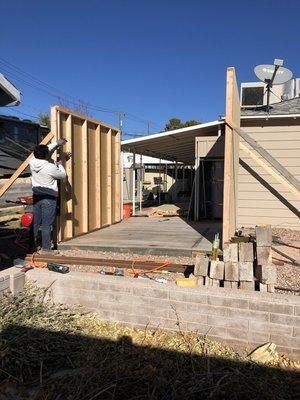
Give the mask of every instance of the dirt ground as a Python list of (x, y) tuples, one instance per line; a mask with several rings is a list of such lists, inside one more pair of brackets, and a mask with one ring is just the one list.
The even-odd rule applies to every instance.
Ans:
[[(278, 228), (273, 228), (273, 260), (281, 265), (277, 265), (278, 280), (276, 285), (278, 293), (288, 293), (296, 295), (300, 295), (300, 231)], [(28, 231), (20, 230), (20, 225), (19, 220), (23, 210), (22, 208), (16, 209), (0, 209), (0, 271), (13, 265), (13, 260), (19, 257), (22, 258), (29, 252), (28, 247)], [(103, 252), (83, 251), (78, 250), (74, 251), (69, 250), (67, 251), (60, 251), (62, 255), (91, 257), (101, 259), (143, 260), (144, 261), (151, 260), (163, 263), (169, 261), (176, 263), (188, 265), (193, 265), (193, 257), (169, 257), (128, 253)], [(69, 269), (79, 271), (100, 272), (104, 269), (100, 266), (79, 266), (71, 265)], [(183, 274), (160, 274), (159, 276), (169, 280), (175, 280)], [(298, 261), (298, 265), (275, 251), (278, 250), (285, 255)], [(254, 235), (254, 228), (244, 229), (244, 233)], [(158, 276), (156, 273), (149, 276), (153, 278)]]

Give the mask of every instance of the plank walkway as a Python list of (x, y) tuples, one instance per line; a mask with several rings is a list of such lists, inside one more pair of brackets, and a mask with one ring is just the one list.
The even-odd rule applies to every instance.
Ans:
[(191, 255), (191, 251), (211, 251), (212, 241), (214, 234), (221, 231), (221, 224), (218, 222), (188, 222), (179, 217), (161, 218), (133, 217), (116, 224), (108, 227), (67, 241), (60, 244), (58, 248), (66, 250), (74, 249), (100, 251), (110, 251), (123, 253), (130, 252), (142, 254), (171, 255)]

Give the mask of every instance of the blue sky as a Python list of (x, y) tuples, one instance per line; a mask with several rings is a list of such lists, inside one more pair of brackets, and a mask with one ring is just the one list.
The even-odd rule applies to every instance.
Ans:
[[(205, 122), (216, 119), (224, 112), (226, 66), (235, 66), (239, 81), (254, 81), (253, 67), (258, 64), (273, 62), (274, 58), (283, 58), (286, 66), (294, 72), (294, 76), (300, 77), (299, 67), (300, 5), (299, 0), (239, 0), (217, 0), (213, 1), (189, 0), (127, 0), (87, 0), (83, 1), (59, 0), (0, 0), (0, 71), (9, 77), (22, 91), (22, 107), (0, 111), (29, 119), (15, 110), (35, 117), (40, 111), (47, 112), (51, 104), (58, 104), (58, 99), (32, 87), (34, 83), (32, 79), (21, 74), (3, 61), (10, 63), (43, 82), (55, 87), (69, 95), (110, 111), (125, 111), (124, 131), (131, 134), (147, 133), (147, 120), (151, 121), (150, 131), (154, 132), (163, 128), (168, 119), (175, 116), (184, 120), (195, 119)], [(104, 121), (116, 124), (117, 119), (114, 113), (89, 110), (92, 115)], [(48, 92), (59, 95), (58, 91), (47, 88)]]

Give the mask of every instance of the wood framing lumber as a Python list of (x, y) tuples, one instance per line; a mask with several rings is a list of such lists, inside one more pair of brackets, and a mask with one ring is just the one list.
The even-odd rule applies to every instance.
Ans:
[(280, 174), (278, 173), (272, 168), (261, 158), (254, 153), (253, 150), (249, 149), (244, 143), (240, 143), (240, 149), (243, 151), (250, 157), (255, 161), (262, 167), (272, 176), (280, 183), (284, 186), (291, 192), (295, 194), (299, 199), (300, 197), (300, 192)]
[(108, 124), (107, 123), (100, 120), (95, 119), (91, 117), (78, 112), (74, 111), (62, 106), (55, 105), (50, 108), (60, 112), (64, 114), (71, 114), (72, 116), (81, 120), (87, 120), (88, 118), (88, 121), (94, 123), (94, 124), (104, 126), (110, 129), (112, 129), (118, 131), (118, 128), (115, 126)]
[[(63, 161), (67, 174), (67, 179), (61, 181), (61, 212), (59, 218), (59, 240), (63, 241), (109, 225), (113, 222), (119, 222), (121, 214), (121, 207), (120, 190), (121, 184), (120, 175), (121, 171), (120, 164), (120, 133), (117, 128), (108, 125), (84, 115), (74, 112), (62, 107), (54, 106), (51, 110), (51, 122), (56, 138), (64, 138), (68, 140), (63, 149), (72, 153), (71, 161)], [(115, 138), (112, 144), (112, 134)]]
[(225, 127), (224, 167), (224, 178), (223, 201), (223, 220), (222, 243), (223, 245), (231, 239), (235, 232), (237, 216), (237, 187), (238, 179), (239, 157), (239, 138), (232, 126), (240, 127), (240, 105), (236, 77), (234, 68), (230, 66), (227, 70), (226, 97), (226, 114), (225, 119), (227, 123)]
[(136, 261), (126, 260), (102, 259), (83, 257), (74, 257), (70, 256), (50, 255), (34, 254), (36, 255), (28, 254), (25, 259), (26, 262), (31, 263), (35, 261), (40, 262), (64, 264), (65, 265), (90, 265), (102, 267), (106, 266), (110, 267), (114, 267), (130, 269), (154, 270), (161, 271), (166, 270), (172, 272), (177, 272), (182, 273), (191, 266), (180, 264), (171, 263), (148, 261), (144, 261), (134, 260)]
[(275, 158), (247, 133), (244, 130), (237, 127), (235, 130), (239, 135), (241, 137), (266, 161), (273, 167), (276, 172), (280, 174), (283, 178), (299, 192), (300, 192), (300, 182), (283, 166)]
[[(27, 158), (18, 168), (9, 179), (0, 189), (0, 197), (2, 197), (5, 192), (10, 188), (15, 181), (24, 171), (28, 166), (30, 162), (33, 157), (33, 153), (31, 153)], [(48, 144), (52, 140), (54, 136), (52, 132), (49, 132), (39, 144)]]

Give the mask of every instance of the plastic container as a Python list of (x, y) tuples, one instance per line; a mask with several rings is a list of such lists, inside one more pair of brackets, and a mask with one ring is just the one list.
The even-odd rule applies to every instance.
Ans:
[(130, 218), (130, 217), (132, 214), (132, 204), (130, 203), (125, 203), (127, 204), (123, 204), (123, 218), (126, 219)]

